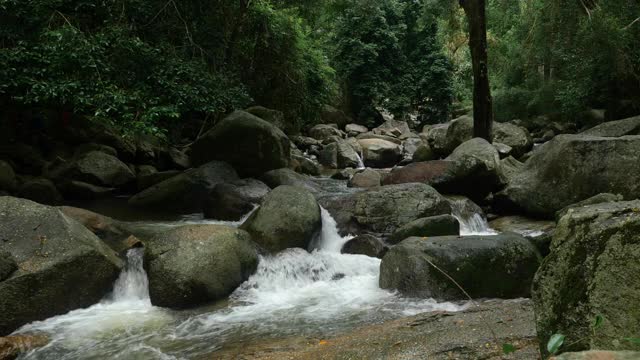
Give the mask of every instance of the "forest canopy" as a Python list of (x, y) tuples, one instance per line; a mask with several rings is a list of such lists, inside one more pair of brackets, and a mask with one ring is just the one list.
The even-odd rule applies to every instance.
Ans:
[[(384, 109), (401, 118), (411, 113), (422, 124), (446, 122), (454, 109), (470, 107), (472, 82), (466, 19), (456, 0), (322, 0), (211, 0), (115, 0), (111, 1), (55, 0), (2, 0), (0, 4), (0, 104), (5, 109), (30, 107), (64, 109), (134, 131), (157, 132), (192, 118), (219, 117), (232, 110), (255, 104), (283, 111), (288, 122), (297, 130), (318, 122), (321, 107), (326, 103), (342, 109), (361, 124), (374, 125), (380, 121), (379, 110)], [(589, 108), (605, 109), (611, 119), (640, 112), (640, 20), (640, 3), (636, 0), (599, 1), (595, 0), (489, 0), (487, 6), (487, 27), (489, 66), (496, 121), (505, 121), (551, 113), (571, 117)]]

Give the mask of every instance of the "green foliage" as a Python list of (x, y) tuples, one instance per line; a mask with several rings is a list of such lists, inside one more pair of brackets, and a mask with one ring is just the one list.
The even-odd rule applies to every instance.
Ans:
[[(360, 0), (342, 4), (338, 11), (333, 30), (333, 62), (338, 73), (345, 81), (345, 90), (351, 110), (362, 122), (371, 117), (363, 115), (373, 113), (375, 108), (383, 107), (400, 116), (414, 110), (419, 112), (423, 122), (442, 122), (447, 120), (452, 97), (451, 76), (452, 69), (448, 60), (441, 52), (441, 48), (436, 39), (436, 18), (426, 13), (427, 7), (420, 1), (384, 0), (375, 2)], [(374, 127), (374, 122), (365, 124)]]
[(502, 345), (503, 354), (507, 355), (516, 351), (516, 347), (512, 344), (506, 343)]

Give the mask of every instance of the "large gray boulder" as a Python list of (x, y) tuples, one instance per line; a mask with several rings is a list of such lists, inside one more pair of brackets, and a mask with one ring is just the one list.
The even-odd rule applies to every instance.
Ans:
[(288, 167), (290, 160), (290, 142), (286, 135), (275, 126), (255, 116), (243, 111), (236, 111), (224, 119), (201, 137), (193, 144), (191, 152), (192, 163), (197, 166), (215, 160), (225, 161), (230, 164), (243, 176), (256, 176), (273, 169)]
[(388, 249), (380, 239), (370, 234), (365, 234), (353, 238), (346, 242), (341, 249), (341, 253), (346, 254), (364, 255), (371, 257), (382, 258)]
[(283, 185), (287, 185), (301, 187), (315, 194), (320, 193), (320, 187), (312, 181), (310, 177), (296, 172), (290, 169), (275, 169), (267, 172), (260, 177), (261, 182), (262, 181), (272, 189)]
[(424, 238), (412, 237), (391, 248), (384, 257), (381, 264), (380, 281), (380, 288), (396, 290), (407, 296), (427, 298), (434, 298), (438, 300), (463, 300), (467, 297), (448, 277), (442, 274), (441, 270), (456, 281), (472, 298), (516, 298), (529, 296), (532, 279), (539, 265), (540, 257), (537, 250), (528, 240), (517, 234), (506, 233), (492, 236), (467, 236), (463, 237), (453, 236)]
[(553, 218), (556, 212), (569, 205), (601, 193), (611, 193), (620, 194), (626, 199), (634, 199), (640, 197), (640, 182), (631, 180), (640, 178), (640, 163), (637, 158), (640, 151), (640, 136), (628, 136), (617, 138), (594, 137), (581, 135), (560, 135), (536, 150), (521, 170), (511, 178), (507, 187), (496, 195), (496, 201), (504, 210), (519, 210), (535, 216)]
[(58, 209), (38, 204), (28, 200), (9, 197), (0, 197), (0, 233), (2, 237), (0, 244), (0, 252), (9, 253), (19, 268), (0, 283), (0, 336), (7, 335), (24, 324), (62, 314), (78, 308), (87, 307), (97, 302), (109, 292), (123, 264), (113, 251), (82, 225), (61, 213)]
[(581, 133), (583, 135), (607, 137), (619, 137), (627, 135), (640, 135), (640, 116), (631, 117), (631, 118), (603, 123)]
[(446, 123), (426, 126), (423, 130), (422, 136), (425, 140), (436, 156), (445, 157), (449, 155), (452, 150), (449, 147), (447, 137), (448, 130), (452, 122)]
[(248, 233), (233, 227), (214, 225), (187, 225), (160, 234), (147, 243), (145, 254), (145, 266), (149, 280), (149, 292), (152, 304), (159, 306), (174, 308), (188, 308), (227, 297), (256, 270), (258, 262), (257, 252)]
[(140, 207), (157, 207), (178, 212), (187, 213), (201, 211), (204, 202), (208, 193), (218, 184), (238, 180), (238, 176), (234, 169), (226, 163), (217, 161), (213, 161), (197, 168), (188, 170), (175, 176), (154, 185), (137, 194), (129, 199), (128, 203), (133, 206)]
[(348, 182), (348, 187), (367, 188), (379, 186), (381, 185), (381, 180), (382, 176), (378, 171), (371, 169), (364, 169), (366, 170), (354, 174)]
[[(519, 157), (529, 151), (533, 145), (533, 140), (528, 130), (522, 127), (509, 123), (501, 123), (495, 122), (493, 128), (493, 135), (492, 142), (504, 144), (512, 148), (512, 153), (515, 158)], [(446, 137), (446, 149), (450, 152), (463, 143), (473, 138), (473, 117), (466, 115), (453, 120), (447, 130)]]
[(373, 129), (373, 133), (376, 134), (390, 136), (402, 139), (405, 139), (411, 136), (411, 131), (406, 121), (396, 120), (392, 119), (388, 119), (382, 124), (376, 128)]
[(361, 134), (367, 133), (369, 131), (366, 126), (355, 124), (347, 124), (345, 128), (347, 135), (351, 137), (355, 137)]
[(135, 181), (136, 177), (129, 167), (114, 156), (101, 151), (94, 150), (81, 154), (77, 157), (57, 167), (50, 172), (49, 176), (58, 182), (62, 182), (70, 180), (75, 180), (106, 187), (119, 187)]
[(315, 139), (320, 141), (324, 141), (334, 136), (340, 138), (344, 138), (345, 136), (344, 132), (343, 132), (336, 127), (329, 125), (324, 124), (320, 124), (313, 127), (309, 130), (309, 136)]
[(357, 193), (342, 197), (321, 199), (322, 205), (329, 211), (336, 221), (341, 234), (359, 234), (365, 232), (388, 234), (392, 233), (401, 226), (419, 218), (451, 213), (450, 203), (434, 189), (426, 184), (416, 183), (404, 184), (374, 187)]
[(247, 109), (245, 111), (261, 119), (266, 121), (275, 126), (281, 130), (286, 134), (292, 134), (298, 131), (290, 124), (286, 122), (284, 114), (282, 111), (275, 110), (271, 109), (261, 106), (254, 106)]
[(267, 185), (260, 181), (255, 179), (243, 179), (228, 183), (224, 183), (216, 185), (208, 196), (204, 206), (204, 217), (220, 220), (235, 221), (239, 220), (261, 202), (271, 189)]
[(328, 144), (321, 150), (319, 158), (320, 163), (327, 167), (337, 169), (344, 169), (349, 167), (356, 168), (359, 166), (359, 156), (351, 144), (343, 140), (339, 140), (339, 141)]
[[(636, 201), (605, 203), (570, 209), (559, 221), (551, 244), (551, 251), (536, 274), (532, 289), (538, 333), (542, 353), (546, 354), (545, 345), (552, 334), (559, 333), (566, 335), (567, 342), (562, 351), (578, 351), (590, 349), (640, 350), (640, 346), (623, 339), (637, 336), (640, 332), (640, 318), (637, 305), (640, 300), (640, 201)], [(602, 326), (594, 331), (592, 325), (597, 315), (603, 318)]]
[(399, 145), (392, 142), (380, 139), (361, 139), (357, 141), (363, 150), (363, 161), (366, 166), (377, 168), (382, 168), (391, 167), (397, 164), (402, 158), (402, 147)]
[(297, 247), (307, 249), (310, 243), (318, 234), (322, 226), (320, 207), (310, 192), (300, 187), (283, 185), (276, 188), (264, 197), (262, 204), (246, 221), (241, 228), (249, 232), (257, 243), (267, 250), (274, 253), (289, 248)]

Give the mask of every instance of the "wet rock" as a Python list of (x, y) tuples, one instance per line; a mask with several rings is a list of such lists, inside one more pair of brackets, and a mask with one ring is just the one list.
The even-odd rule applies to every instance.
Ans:
[(255, 179), (243, 179), (228, 183), (224, 183), (216, 185), (208, 196), (204, 206), (204, 214), (206, 218), (230, 221), (237, 221), (254, 209), (271, 190), (267, 185), (260, 181)]
[(445, 214), (446, 215), (441, 215), (417, 219), (406, 224), (397, 229), (387, 240), (388, 243), (393, 244), (397, 244), (410, 237), (429, 237), (455, 235), (456, 236), (460, 234), (460, 225), (458, 220), (451, 215)]
[(320, 209), (312, 193), (300, 187), (283, 185), (276, 188), (263, 198), (261, 207), (254, 212), (241, 227), (250, 233), (254, 240), (265, 249), (274, 253), (289, 248), (297, 247), (307, 249), (310, 243), (319, 232), (322, 225)]
[(581, 133), (583, 135), (590, 136), (613, 137), (619, 137), (627, 135), (640, 135), (640, 116), (632, 117), (631, 118), (603, 123)]
[(40, 334), (21, 334), (3, 337), (0, 337), (0, 359), (5, 360), (16, 359), (22, 354), (29, 352), (31, 350), (47, 345), (50, 340), (46, 335)]
[(139, 174), (137, 177), (137, 187), (138, 191), (142, 191), (152, 186), (162, 182), (178, 175), (183, 172), (179, 170), (167, 170), (169, 171), (154, 172), (146, 174)]
[(11, 253), (4, 251), (0, 251), (0, 281), (7, 279), (12, 273), (18, 269), (17, 265), (11, 254)]
[(229, 182), (237, 180), (238, 176), (233, 168), (224, 162), (213, 161), (197, 168), (188, 170), (150, 187), (130, 198), (128, 202), (130, 205), (138, 207), (161, 207), (165, 209), (183, 213), (187, 213), (201, 211), (206, 195), (212, 190), (214, 186), (220, 183)]
[(27, 199), (43, 204), (54, 205), (60, 203), (63, 199), (60, 193), (53, 182), (48, 179), (42, 178), (25, 178), (17, 191), (18, 196)]
[(61, 182), (71, 180), (76, 180), (100, 186), (109, 187), (117, 187), (125, 185), (135, 180), (135, 176), (129, 167), (117, 158), (99, 151), (91, 151), (81, 155), (50, 170), (49, 176), (57, 182)]
[(372, 235), (366, 234), (356, 237), (346, 242), (342, 248), (341, 253), (346, 254), (352, 254), (365, 255), (371, 257), (382, 258), (388, 249), (380, 239)]
[(409, 222), (420, 218), (451, 213), (451, 207), (447, 200), (434, 189), (428, 185), (416, 183), (404, 184), (375, 187), (350, 195), (333, 199), (321, 199), (322, 206), (328, 210), (336, 221), (341, 234), (358, 234), (366, 232), (385, 234), (391, 234), (399, 227)]
[(310, 177), (297, 173), (290, 169), (276, 169), (265, 173), (259, 178), (272, 189), (284, 185), (297, 186), (305, 189), (315, 194), (319, 192), (320, 190), (319, 186), (312, 181)]
[(4, 161), (0, 160), (0, 190), (8, 191), (12, 191), (16, 189), (17, 183), (16, 176), (13, 169), (10, 164)]
[(158, 235), (148, 242), (145, 248), (145, 266), (149, 280), (149, 291), (152, 305), (174, 308), (187, 308), (224, 298), (230, 294), (256, 270), (258, 262), (258, 255), (247, 232), (231, 227), (216, 225), (189, 225), (173, 229)]
[(20, 269), (0, 284), (0, 334), (5, 336), (24, 324), (62, 314), (77, 308), (87, 307), (97, 302), (110, 291), (123, 263), (109, 247), (79, 223), (61, 213), (57, 208), (41, 205), (28, 200), (9, 197), (0, 197), (0, 233), (3, 239), (0, 244), (3, 250), (10, 253)]
[[(622, 339), (636, 336), (640, 331), (640, 318), (637, 314), (636, 306), (640, 300), (640, 201), (602, 203), (571, 209), (558, 223), (551, 245), (551, 251), (536, 274), (532, 289), (540, 347), (543, 355), (547, 355), (545, 346), (552, 334), (562, 333), (569, 339), (562, 351), (578, 351), (603, 348), (614, 350), (639, 350), (640, 346)], [(595, 332), (591, 327), (597, 315), (603, 318), (602, 325)]]
[(401, 146), (385, 140), (377, 139), (366, 139), (358, 141), (363, 150), (363, 160), (365, 165), (370, 167), (381, 168), (390, 167), (398, 163), (401, 159), (401, 155), (402, 151)]
[(348, 187), (370, 188), (370, 187), (381, 186), (381, 177), (380, 173), (374, 170), (370, 169), (365, 169), (364, 171), (354, 174), (349, 181), (348, 183)]
[(454, 236), (423, 238), (416, 237), (408, 238), (390, 249), (381, 261), (380, 286), (385, 289), (399, 290), (403, 295), (442, 300), (462, 300), (467, 298), (453, 282), (436, 269), (434, 265), (451, 277), (473, 298), (516, 298), (529, 296), (532, 279), (540, 263), (540, 256), (534, 246), (522, 236), (511, 233), (489, 236), (468, 236), (462, 237)]
[(369, 130), (364, 126), (356, 124), (347, 124), (345, 128), (346, 134), (350, 137), (355, 137), (361, 134), (367, 133)]
[(224, 119), (206, 133), (193, 144), (191, 154), (191, 159), (194, 165), (201, 165), (213, 160), (219, 160), (227, 162), (243, 176), (257, 176), (269, 170), (288, 167), (290, 160), (290, 142), (286, 135), (279, 129), (271, 124), (255, 116), (243, 111), (236, 111)]
[(640, 197), (640, 183), (628, 179), (640, 178), (640, 164), (637, 160), (637, 155), (640, 151), (640, 136), (628, 136), (617, 138), (594, 137), (581, 135), (561, 135), (536, 149), (521, 171), (511, 179), (508, 186), (495, 197), (500, 207), (506, 210), (522, 211), (535, 216), (553, 218), (556, 212), (569, 205), (598, 194), (607, 192), (620, 194), (626, 199), (634, 199)]
[(85, 200), (90, 200), (107, 197), (111, 195), (115, 192), (115, 188), (104, 187), (95, 185), (80, 181), (72, 180), (59, 183), (58, 187), (66, 199)]
[(86, 143), (78, 146), (74, 153), (74, 157), (79, 157), (85, 154), (93, 151), (97, 151), (117, 158), (118, 154), (117, 155), (117, 150), (110, 146), (102, 144), (94, 143)]
[(317, 140), (323, 141), (333, 136), (340, 138), (345, 138), (345, 133), (335, 127), (328, 125), (320, 124), (313, 127), (309, 131), (309, 136)]

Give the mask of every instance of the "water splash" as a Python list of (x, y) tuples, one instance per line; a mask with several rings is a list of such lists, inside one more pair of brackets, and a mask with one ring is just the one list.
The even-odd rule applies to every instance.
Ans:
[(364, 163), (363, 160), (363, 156), (362, 152), (358, 153), (357, 151), (356, 154), (358, 161), (357, 169), (364, 169), (366, 168)]
[(148, 285), (148, 278), (143, 266), (144, 248), (139, 247), (128, 250), (126, 264), (124, 269), (120, 274), (114, 285), (114, 289), (111, 298), (111, 302), (118, 302), (139, 301), (151, 307)]
[(498, 233), (489, 227), (489, 225), (480, 208), (469, 200), (465, 198), (458, 199), (450, 199), (452, 214), (460, 223), (460, 235), (464, 236), (467, 235), (495, 235)]

